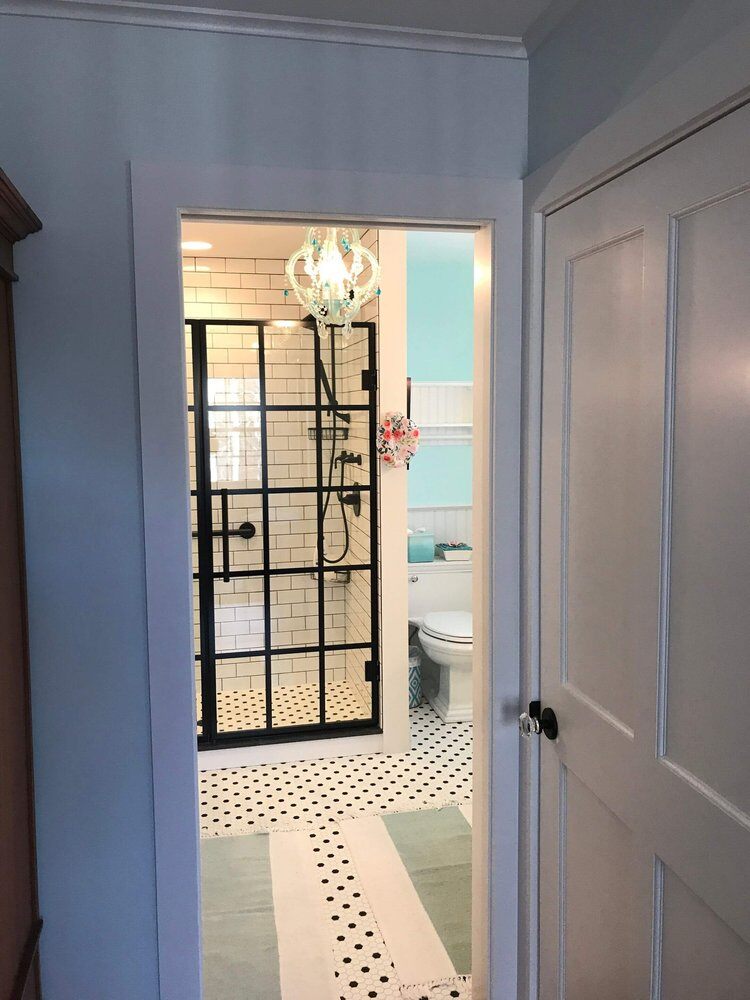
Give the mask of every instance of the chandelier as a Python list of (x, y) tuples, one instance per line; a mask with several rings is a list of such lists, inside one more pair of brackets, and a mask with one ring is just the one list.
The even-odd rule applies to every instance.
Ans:
[[(318, 332), (322, 339), (327, 337), (327, 327), (342, 326), (344, 337), (348, 339), (351, 334), (351, 325), (361, 308), (376, 295), (380, 295), (379, 280), (380, 268), (376, 256), (361, 243), (358, 229), (327, 228), (324, 235), (321, 229), (311, 226), (307, 231), (304, 244), (286, 261), (286, 276), (298, 300), (316, 319)], [(296, 273), (296, 265), (299, 260), (304, 261), (304, 277)], [(362, 277), (368, 266), (370, 272)]]

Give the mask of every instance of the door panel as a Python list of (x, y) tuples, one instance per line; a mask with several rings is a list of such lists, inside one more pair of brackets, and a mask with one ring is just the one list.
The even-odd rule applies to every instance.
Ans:
[(547, 223), (545, 266), (541, 553), (541, 695), (558, 714), (559, 738), (542, 741), (540, 1000), (585, 1000), (605, 996), (659, 1000), (742, 1000), (750, 995), (747, 978), (750, 931), (750, 776), (746, 724), (750, 706), (748, 605), (750, 601), (750, 286), (750, 110), (744, 108), (550, 217)]
[(672, 507), (665, 749), (668, 758), (704, 782), (744, 812), (750, 812), (750, 780), (736, 765), (737, 758), (750, 760), (750, 733), (744, 719), (750, 716), (750, 685), (737, 683), (736, 666), (746, 660), (750, 644), (750, 535), (747, 531), (750, 473), (750, 342), (747, 323), (750, 316), (750, 194), (745, 192), (690, 212), (676, 223), (676, 311)]
[(578, 1000), (598, 1000), (605, 995), (611, 1000), (630, 1000), (638, 994), (637, 971), (638, 964), (637, 945), (633, 932), (639, 880), (639, 862), (631, 830), (569, 771), (565, 783), (565, 818), (564, 869), (568, 876), (564, 881), (565, 945), (564, 962), (568, 994)]
[[(737, 1000), (750, 996), (750, 946), (736, 934), (672, 872), (666, 869), (663, 878), (663, 917), (661, 971), (661, 1000)], [(700, 942), (700, 947), (685, 948), (687, 941)]]
[[(642, 349), (641, 308), (643, 261), (643, 237), (639, 233), (587, 251), (568, 265), (566, 312), (569, 318), (564, 375), (567, 384), (562, 406), (568, 410), (567, 456), (562, 515), (567, 521), (567, 539), (563, 524), (564, 570), (562, 595), (567, 649), (563, 648), (562, 679), (633, 729), (632, 681), (639, 606), (637, 573), (621, 571), (632, 560), (639, 503), (639, 409), (626, 404), (637, 394), (640, 369), (647, 360)], [(619, 458), (610, 476), (599, 475), (614, 454)]]

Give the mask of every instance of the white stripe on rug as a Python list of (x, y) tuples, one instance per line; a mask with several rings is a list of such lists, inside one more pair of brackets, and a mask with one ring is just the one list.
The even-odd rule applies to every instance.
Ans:
[(471, 828), (472, 824), (473, 826), (472, 821), (473, 814), (472, 809), (472, 802), (467, 802), (459, 804), (459, 809), (462, 814)]
[(456, 976), (456, 970), (415, 889), (411, 879), (387, 830), (379, 816), (342, 821), (340, 825), (371, 906), (371, 912), (375, 915), (398, 976), (402, 983), (417, 983)]
[(308, 996), (323, 1000), (336, 1000), (338, 993), (336, 989), (330, 933), (309, 832), (294, 832), (274, 833), (270, 835), (270, 856), (275, 919), (277, 932), (282, 1000), (299, 1000)]

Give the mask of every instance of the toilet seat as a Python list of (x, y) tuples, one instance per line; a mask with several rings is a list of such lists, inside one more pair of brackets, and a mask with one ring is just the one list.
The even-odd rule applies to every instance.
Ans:
[(471, 612), (459, 611), (433, 612), (426, 614), (420, 629), (427, 635), (435, 639), (459, 645), (471, 645), (473, 641), (473, 624)]

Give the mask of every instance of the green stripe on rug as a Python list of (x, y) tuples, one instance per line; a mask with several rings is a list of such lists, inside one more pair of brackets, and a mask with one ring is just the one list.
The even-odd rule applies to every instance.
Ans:
[(434, 926), (458, 974), (469, 974), (471, 970), (471, 828), (458, 808), (450, 807), (445, 809), (389, 814), (381, 817), (408, 873), (423, 906)]
[(203, 1000), (248, 1000), (259, 997), (269, 1000), (280, 1000), (279, 957), (274, 912), (268, 834), (255, 834), (247, 836), (203, 839), (201, 843), (202, 891)]

